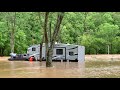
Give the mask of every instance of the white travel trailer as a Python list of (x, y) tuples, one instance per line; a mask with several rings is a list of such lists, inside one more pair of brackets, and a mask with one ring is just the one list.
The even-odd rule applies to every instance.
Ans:
[[(69, 60), (84, 61), (85, 59), (85, 47), (83, 46), (76, 45), (70, 44), (66, 44), (59, 43), (55, 44), (53, 51), (53, 58), (51, 59), (56, 60)], [(30, 57), (32, 56), (36, 59), (34, 60), (39, 60), (39, 57), (40, 53), (39, 55), (40, 51), (40, 45), (32, 45), (34, 46), (30, 46), (27, 51), (27, 53), (29, 56)], [(42, 57), (44, 60), (46, 56), (45, 53), (46, 49), (45, 51), (45, 44), (43, 44), (42, 49)]]

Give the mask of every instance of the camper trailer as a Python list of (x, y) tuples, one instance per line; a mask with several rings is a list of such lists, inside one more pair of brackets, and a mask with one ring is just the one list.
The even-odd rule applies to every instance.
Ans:
[[(53, 54), (52, 59), (55, 60), (69, 60), (80, 61), (84, 61), (85, 57), (85, 48), (86, 47), (77, 45), (67, 44), (58, 43), (54, 45)], [(28, 57), (33, 57), (36, 59), (34, 60), (39, 60), (40, 50), (40, 45), (32, 45), (34, 46), (30, 46), (27, 51), (27, 54), (30, 56)], [(42, 49), (42, 58), (45, 59), (46, 57), (45, 51), (46, 52), (45, 48), (45, 44), (43, 44)]]

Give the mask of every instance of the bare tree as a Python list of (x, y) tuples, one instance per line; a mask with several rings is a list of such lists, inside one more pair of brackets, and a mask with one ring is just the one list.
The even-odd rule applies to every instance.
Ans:
[[(48, 58), (49, 56), (48, 52), (49, 53), (48, 47), (49, 49), (48, 44), (48, 39), (47, 30), (47, 26), (48, 20), (49, 12), (45, 12), (45, 17), (44, 26), (44, 30), (45, 42), (46, 50), (46, 54), (44, 55), (46, 55), (45, 59), (46, 57), (46, 62), (49, 62)], [(47, 64), (46, 65), (47, 67)]]
[[(62, 22), (64, 14), (64, 12), (58, 12), (57, 18), (55, 26), (53, 33), (52, 35), (51, 30), (51, 20), (48, 24), (49, 16), (49, 12), (45, 12), (44, 27), (43, 26), (44, 32), (44, 36), (43, 34), (42, 42), (40, 44), (40, 61), (42, 61), (42, 46), (44, 38), (45, 40), (46, 54), (45, 53), (46, 57), (45, 55), (46, 63), (46, 67), (51, 67), (52, 65), (52, 61), (53, 49), (55, 42), (60, 30), (60, 26)], [(49, 29), (47, 28), (48, 26), (49, 23)]]
[(48, 67), (51, 67), (52, 65), (52, 61), (53, 49), (55, 42), (60, 30), (60, 26), (62, 22), (64, 14), (64, 12), (59, 12), (61, 13), (58, 13), (57, 19), (55, 27), (53, 34), (53, 36), (51, 38), (50, 44), (50, 48), (45, 49), (47, 50), (46, 66)]

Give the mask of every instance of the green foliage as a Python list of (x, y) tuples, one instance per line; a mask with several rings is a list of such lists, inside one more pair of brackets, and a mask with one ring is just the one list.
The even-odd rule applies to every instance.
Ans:
[[(118, 12), (66, 12), (64, 18), (62, 22), (60, 34), (57, 38), (57, 42), (58, 41), (62, 43), (68, 43), (73, 44), (84, 45), (86, 49), (86, 54), (102, 54), (107, 53), (107, 45), (111, 46), (110, 47), (110, 53), (119, 54), (120, 52), (120, 13)], [(44, 16), (44, 12), (39, 12), (41, 13), (35, 12), (17, 12), (16, 16), (16, 20), (15, 39), (15, 52), (18, 53), (26, 53), (27, 48), (31, 45), (34, 44), (39, 44), (41, 41), (43, 34)], [(10, 23), (11, 18), (9, 17), (13, 15), (13, 13), (11, 12), (1, 12), (0, 15), (0, 54), (3, 52), (4, 55), (9, 55), (10, 51), (10, 32), (11, 28), (10, 25), (12, 21)], [(57, 13), (55, 12), (50, 12), (49, 19), (49, 24), (51, 21), (51, 28), (52, 32), (53, 32), (56, 21), (56, 17)]]

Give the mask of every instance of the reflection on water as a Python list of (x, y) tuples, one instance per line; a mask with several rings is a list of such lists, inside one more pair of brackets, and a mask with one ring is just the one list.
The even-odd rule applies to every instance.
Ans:
[(46, 78), (65, 78), (63, 77), (67, 78), (71, 77), (72, 78), (82, 77), (84, 76), (84, 72), (85, 66), (83, 62), (68, 62), (70, 61), (65, 62), (61, 61), (62, 62), (53, 62), (53, 67), (46, 67), (46, 63), (45, 61), (41, 62), (36, 61), (32, 62), (26, 61), (14, 61), (2, 62), (1, 60), (0, 65), (0, 77), (18, 78), (43, 78), (41, 77)]

